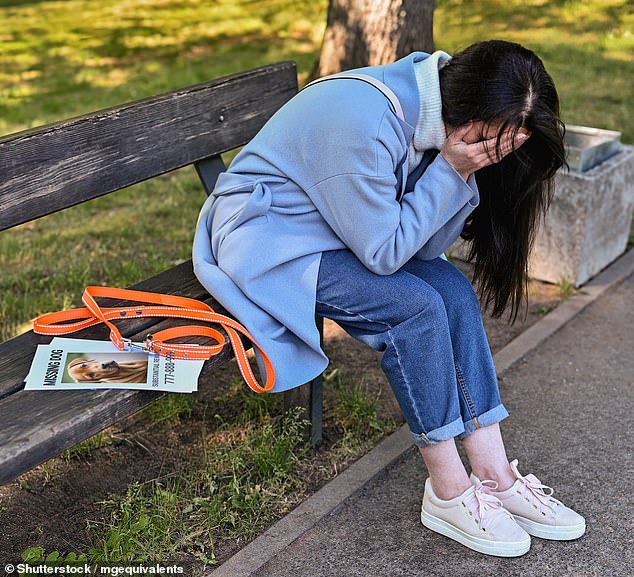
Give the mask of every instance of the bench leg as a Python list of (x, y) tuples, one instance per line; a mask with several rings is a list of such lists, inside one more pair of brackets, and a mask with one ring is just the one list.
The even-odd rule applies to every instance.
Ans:
[[(295, 388), (283, 392), (284, 412), (295, 406), (300, 406), (305, 408), (311, 423), (310, 440), (312, 448), (320, 445), (323, 439), (323, 376), (321, 374), (312, 381)], [(323, 346), (323, 318), (316, 316), (316, 322), (320, 335), (320, 342)]]

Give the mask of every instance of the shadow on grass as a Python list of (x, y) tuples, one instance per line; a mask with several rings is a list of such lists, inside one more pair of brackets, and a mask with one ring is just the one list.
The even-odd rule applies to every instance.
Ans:
[(101, 5), (72, 0), (65, 3), (51, 3), (50, 13), (45, 7), (20, 9), (21, 4), (15, 3), (7, 16), (12, 25), (6, 29), (6, 41), (0, 48), (0, 133), (11, 132), (167, 91), (281, 60), (295, 60), (308, 71), (318, 54), (320, 35), (315, 33), (315, 24), (325, 19), (326, 0), (311, 3), (307, 0), (238, 1), (222, 0), (204, 6), (188, 1), (139, 5), (138, 11), (130, 4), (113, 0), (105, 0)]
[(142, 53), (119, 75), (126, 80), (119, 85), (107, 86), (109, 78), (117, 78), (117, 67), (110, 66), (92, 69), (89, 79), (86, 74), (87, 70), (62, 57), (45, 54), (40, 56), (37, 67), (43, 71), (55, 69), (57, 74), (53, 78), (42, 75), (31, 82), (31, 94), (21, 97), (14, 103), (0, 102), (0, 117), (12, 117), (12, 123), (24, 128), (41, 125), (180, 88), (283, 60), (292, 60), (308, 71), (317, 54), (288, 53), (278, 39), (254, 38), (249, 39), (231, 40), (219, 46), (201, 45), (192, 41), (185, 44), (180, 52), (157, 54)]
[(7, 8), (28, 6), (46, 3), (48, 0), (0, 0), (0, 8)]

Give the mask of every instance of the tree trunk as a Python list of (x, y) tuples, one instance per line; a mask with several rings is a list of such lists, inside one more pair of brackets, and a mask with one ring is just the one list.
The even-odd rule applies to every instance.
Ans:
[(311, 79), (353, 68), (383, 64), (392, 62), (414, 51), (433, 52), (433, 22), (434, 0), (330, 0), (327, 19), (327, 26), (324, 36), (320, 58), (311, 75)]

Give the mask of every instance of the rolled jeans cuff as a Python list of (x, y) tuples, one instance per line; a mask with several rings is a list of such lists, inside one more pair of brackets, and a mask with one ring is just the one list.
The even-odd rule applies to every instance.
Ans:
[(464, 432), (464, 425), (461, 418), (459, 418), (451, 422), (426, 433), (415, 433), (410, 430), (414, 443), (417, 447), (424, 447), (439, 443), (450, 439)]
[(479, 428), (489, 426), (499, 422), (510, 415), (502, 403), (480, 415), (468, 421), (464, 422), (464, 431), (457, 436), (460, 440), (469, 435)]

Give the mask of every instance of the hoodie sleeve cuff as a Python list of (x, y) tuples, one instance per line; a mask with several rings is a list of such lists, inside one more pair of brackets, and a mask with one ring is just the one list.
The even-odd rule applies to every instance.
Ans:
[(474, 173), (471, 174), (466, 181), (464, 179), (448, 161), (444, 157), (442, 154), (438, 154), (436, 159), (440, 162), (445, 164), (447, 168), (455, 174), (456, 178), (460, 180), (462, 183), (468, 187), (472, 194), (471, 198), (468, 200), (468, 204), (472, 207), (476, 208), (479, 204), (479, 191)]
[(472, 173), (467, 180), (466, 183), (469, 187), (474, 193), (474, 195), (468, 202), (469, 205), (475, 208), (479, 205), (479, 189), (475, 177), (475, 173)]

